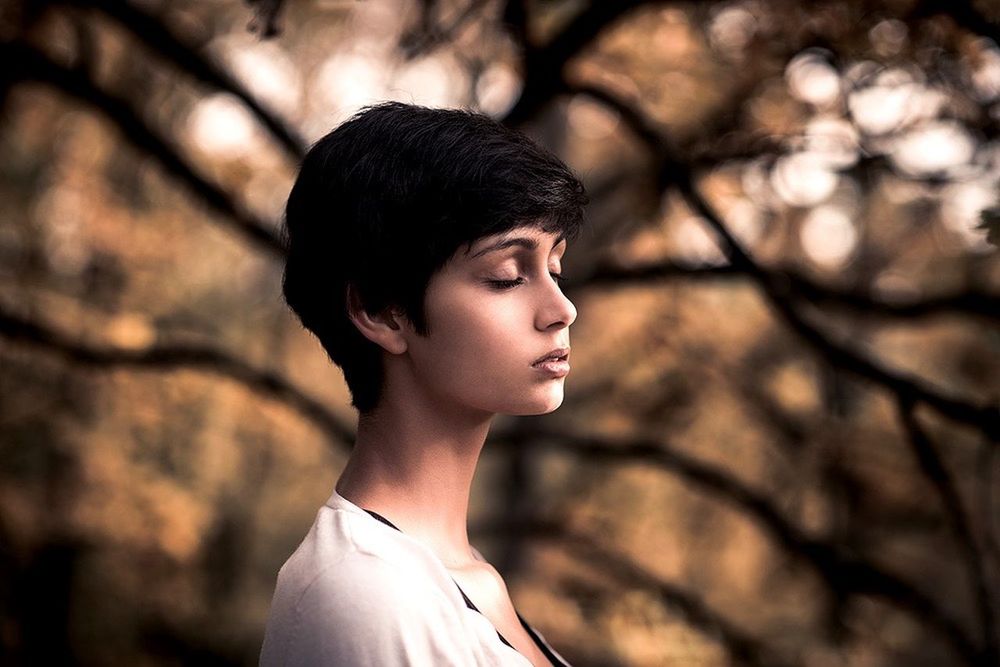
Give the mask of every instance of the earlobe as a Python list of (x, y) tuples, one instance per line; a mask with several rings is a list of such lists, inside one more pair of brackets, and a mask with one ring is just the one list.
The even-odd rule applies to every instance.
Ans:
[(387, 308), (374, 315), (368, 313), (363, 306), (359, 296), (353, 286), (349, 284), (346, 289), (346, 310), (348, 316), (358, 330), (368, 339), (392, 354), (401, 354), (407, 350), (407, 343), (403, 333), (403, 328), (396, 319), (398, 313), (395, 309)]

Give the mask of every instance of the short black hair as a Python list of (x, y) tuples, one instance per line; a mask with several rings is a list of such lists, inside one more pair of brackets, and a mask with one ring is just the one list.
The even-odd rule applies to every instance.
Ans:
[(420, 335), (429, 335), (423, 302), (429, 279), (465, 244), (467, 253), (476, 240), (528, 225), (573, 241), (579, 231), (588, 197), (581, 182), (561, 160), (523, 134), (481, 113), (464, 109), (437, 109), (392, 101), (366, 106), (311, 146), (304, 158), (286, 205), (284, 230), (287, 255), (282, 286), (285, 300), (307, 329), (317, 336), (332, 361), (342, 369), (355, 406), (362, 414), (378, 406), (383, 381), (382, 348), (365, 338), (348, 317), (346, 287), (356, 290), (366, 312), (374, 315), (391, 306), (406, 316)]

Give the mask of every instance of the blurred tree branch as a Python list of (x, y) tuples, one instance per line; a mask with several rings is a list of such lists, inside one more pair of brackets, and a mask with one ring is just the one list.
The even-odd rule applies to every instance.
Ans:
[[(124, 0), (47, 0), (53, 3), (91, 9), (105, 15), (134, 36), (140, 43), (154, 51), (181, 70), (198, 80), (237, 97), (271, 134), (292, 160), (298, 162), (307, 150), (305, 140), (274, 113), (263, 106), (240, 81), (222, 67), (200, 55), (192, 45), (187, 45), (164, 25), (158, 18), (144, 9)], [(245, 0), (249, 3), (256, 0)]]
[(595, 538), (576, 530), (567, 529), (563, 523), (536, 519), (524, 521), (487, 521), (476, 524), (471, 530), (478, 535), (517, 535), (554, 543), (592, 565), (601, 575), (611, 577), (624, 587), (655, 593), (665, 605), (676, 610), (687, 624), (712, 640), (719, 641), (736, 664), (781, 667), (794, 664), (776, 654), (766, 643), (756, 639), (727, 620), (693, 592), (677, 584), (665, 581), (634, 562), (625, 554), (611, 550)]
[(594, 86), (571, 86), (564, 84), (563, 88), (571, 92), (587, 95), (615, 110), (641, 141), (645, 143), (657, 161), (658, 182), (662, 188), (676, 187), (692, 211), (701, 217), (716, 235), (723, 253), (734, 267), (748, 276), (759, 286), (764, 296), (786, 323), (833, 365), (866, 378), (890, 389), (899, 395), (913, 398), (926, 403), (948, 417), (980, 429), (995, 442), (1000, 442), (1000, 409), (990, 405), (976, 405), (972, 400), (957, 398), (929, 386), (921, 379), (886, 369), (846, 345), (835, 342), (814, 325), (809, 323), (791, 304), (789, 283), (758, 265), (730, 232), (721, 218), (698, 192), (692, 180), (689, 168), (677, 160), (669, 138), (650, 123), (639, 110), (628, 104), (610, 91)]
[(123, 137), (140, 150), (156, 158), (163, 168), (187, 186), (193, 193), (218, 214), (218, 222), (229, 226), (257, 247), (279, 256), (284, 253), (283, 242), (271, 226), (241, 208), (229, 195), (200, 175), (195, 167), (184, 160), (171, 142), (143, 120), (130, 101), (112, 95), (101, 89), (83, 72), (62, 66), (34, 48), (15, 42), (0, 43), (0, 56), (4, 61), (16, 64), (8, 75), (11, 79), (45, 83), (88, 104), (102, 113), (122, 132)]
[[(877, 317), (908, 319), (950, 313), (974, 315), (987, 321), (1000, 320), (1000, 297), (972, 288), (957, 293), (892, 302), (874, 298), (861, 289), (841, 290), (819, 283), (792, 268), (760, 268), (768, 274), (768, 280), (777, 283), (784, 283), (789, 298), (805, 299), (814, 304), (848, 308), (854, 312)], [(618, 266), (608, 263), (598, 265), (581, 277), (573, 280), (566, 289), (583, 289), (592, 287), (657, 282), (670, 278), (679, 278), (709, 281), (748, 277), (748, 271), (731, 264), (711, 266), (674, 260), (631, 267)]]
[(617, 2), (592, 2), (571, 20), (557, 35), (544, 45), (536, 46), (527, 41), (522, 42), (524, 82), (520, 95), (508, 113), (502, 118), (502, 122), (512, 126), (518, 126), (535, 117), (545, 105), (566, 89), (562, 71), (569, 60), (589, 46), (601, 32), (608, 28), (625, 14), (642, 5), (662, 2), (666, 0), (621, 0)]
[(264, 396), (282, 402), (313, 422), (326, 433), (331, 442), (349, 449), (356, 433), (323, 404), (302, 392), (277, 373), (254, 368), (245, 361), (236, 358), (223, 351), (199, 346), (157, 346), (136, 350), (89, 346), (74, 340), (62, 333), (0, 308), (0, 337), (57, 354), (70, 362), (100, 369), (116, 367), (139, 368), (154, 370), (171, 370), (179, 368), (193, 368), (231, 379)]
[(434, 49), (451, 41), (458, 31), (462, 28), (486, 6), (490, 5), (490, 0), (470, 0), (447, 24), (443, 25), (434, 20), (434, 8), (439, 5), (434, 1), (423, 0), (423, 6), (420, 25), (414, 30), (406, 33), (402, 36), (399, 45), (406, 59), (413, 59), (419, 56), (425, 55)]
[[(986, 664), (997, 664), (1000, 660), (996, 630), (996, 614), (990, 592), (988, 575), (985, 566), (985, 558), (976, 541), (968, 514), (965, 510), (955, 482), (944, 464), (933, 442), (917, 421), (913, 397), (897, 396), (897, 407), (901, 421), (907, 433), (909, 442), (919, 465), (925, 477), (935, 489), (940, 499), (951, 530), (965, 560), (980, 618), (980, 628), (984, 639)], [(991, 526), (985, 525), (984, 530), (990, 530)]]
[[(672, 472), (697, 488), (734, 506), (757, 523), (786, 552), (811, 566), (833, 594), (866, 594), (881, 597), (938, 629), (958, 653), (971, 665), (978, 665), (984, 654), (958, 621), (929, 596), (899, 577), (883, 570), (858, 555), (847, 552), (835, 544), (807, 535), (784, 517), (767, 496), (748, 487), (727, 473), (692, 458), (661, 442), (639, 438), (617, 442), (609, 438), (573, 434), (566, 431), (534, 426), (494, 433), (495, 445), (506, 448), (526, 448), (532, 451), (544, 448), (571, 455), (587, 462), (644, 463)], [(528, 530), (524, 536), (546, 536)]]

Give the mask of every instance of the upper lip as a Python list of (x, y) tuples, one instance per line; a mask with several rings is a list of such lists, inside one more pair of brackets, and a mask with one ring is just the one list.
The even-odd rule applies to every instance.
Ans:
[(561, 347), (552, 350), (533, 362), (532, 365), (536, 365), (549, 359), (558, 358), (568, 358), (570, 351), (570, 347)]

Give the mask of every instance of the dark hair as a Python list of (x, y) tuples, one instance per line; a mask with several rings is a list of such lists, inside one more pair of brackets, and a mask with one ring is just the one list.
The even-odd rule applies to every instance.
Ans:
[(284, 231), (288, 251), (283, 280), (284, 298), (306, 328), (315, 334), (334, 363), (341, 367), (352, 395), (352, 405), (364, 414), (378, 405), (383, 379), (381, 348), (364, 337), (347, 315), (346, 290), (349, 283), (370, 315), (396, 307), (421, 335), (429, 335), (424, 312), (424, 296), (429, 279), (465, 244), (467, 253), (477, 239), (527, 225), (571, 239), (576, 238), (588, 198), (580, 181), (562, 161), (524, 135), (480, 113), (461, 109), (434, 109), (397, 102), (385, 102), (363, 108), (317, 142), (308, 150), (287, 202)]

